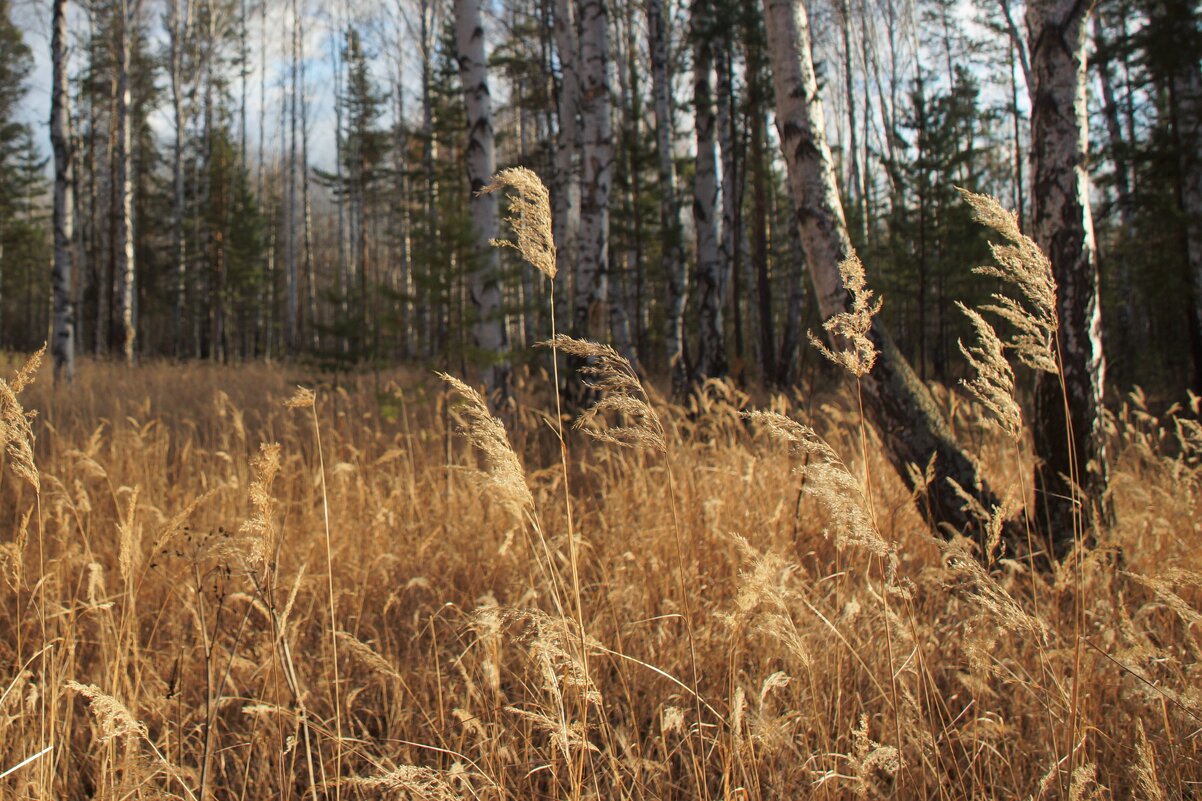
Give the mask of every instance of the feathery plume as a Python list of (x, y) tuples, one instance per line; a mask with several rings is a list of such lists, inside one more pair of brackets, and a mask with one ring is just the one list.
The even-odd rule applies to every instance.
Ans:
[(970, 347), (959, 341), (959, 347), (976, 374), (973, 378), (960, 380), (965, 389), (991, 412), (993, 422), (1012, 439), (1016, 440), (1021, 436), (1022, 424), (1021, 409), (1014, 396), (1014, 373), (1004, 354), (1004, 346), (992, 325), (974, 310), (957, 301), (956, 305), (969, 319), (977, 333), (978, 344)]
[(837, 546), (855, 545), (884, 560), (887, 567), (887, 577), (892, 585), (897, 561), (895, 545), (886, 542), (872, 522), (861, 485), (835, 451), (813, 429), (776, 412), (758, 410), (744, 413), (744, 417), (762, 426), (774, 438), (787, 442), (795, 450), (807, 457), (807, 464), (794, 470), (805, 478), (804, 493), (817, 500), (826, 507), (830, 516), (827, 532), (833, 535)]
[(280, 469), (280, 456), (281, 446), (277, 443), (261, 443), (259, 453), (251, 460), (251, 466), (254, 477), (249, 488), (250, 501), (254, 510), (252, 516), (243, 522), (240, 527), (240, 532), (250, 537), (249, 560), (255, 566), (263, 564), (275, 539), (275, 528), (274, 515), (277, 504), (270, 491), (273, 482)]
[(974, 219), (1006, 239), (1010, 244), (991, 243), (990, 248), (996, 264), (980, 266), (974, 269), (975, 273), (995, 278), (1013, 287), (1019, 295), (1018, 299), (999, 293), (992, 294), (996, 304), (982, 307), (1009, 322), (1016, 330), (1009, 344), (1019, 360), (1032, 369), (1055, 373), (1057, 369), (1053, 348), (1054, 338), (1059, 325), (1056, 303), (1056, 285), (1050, 261), (1034, 241), (1020, 231), (1016, 214), (1007, 210), (993, 197), (960, 189), (961, 194), (972, 209)]
[(552, 230), (552, 218), (547, 188), (533, 171), (523, 167), (513, 167), (497, 173), (489, 184), (480, 190), (479, 194), (485, 194), (509, 188), (517, 193), (510, 200), (509, 213), (506, 217), (516, 236), (516, 241), (502, 240), (491, 240), (494, 246), (514, 248), (533, 266), (553, 281), (557, 272), (556, 252)]
[(392, 679), (400, 679), (400, 675), (388, 661), (368, 645), (347, 631), (339, 631), (335, 633), (338, 640), (344, 647), (351, 658), (372, 672), (381, 676)]
[(0, 440), (8, 455), (13, 472), (19, 477), (29, 482), (36, 490), (40, 489), (40, 475), (35, 465), (32, 451), (33, 435), (31, 424), (33, 413), (26, 413), (16, 396), (32, 382), (40, 365), (46, 349), (44, 345), (31, 356), (10, 382), (0, 379)]
[[(360, 788), (371, 793), (383, 793), (403, 798), (417, 798), (432, 801), (456, 801), (463, 797), (454, 787), (450, 780), (453, 776), (431, 768), (408, 765), (403, 765), (387, 773), (371, 777), (350, 777), (331, 784), (338, 784)], [(461, 775), (457, 778), (467, 778), (460, 770)]]
[(837, 313), (824, 323), (823, 327), (832, 337), (836, 343), (844, 342), (845, 348), (835, 350), (826, 346), (812, 331), (807, 332), (810, 342), (826, 357), (858, 377), (862, 377), (871, 371), (878, 355), (870, 334), (873, 319), (880, 310), (883, 302), (880, 298), (874, 301), (874, 292), (868, 289), (863, 264), (854, 252), (838, 266), (845, 287), (852, 297), (852, 310)]
[[(666, 437), (659, 415), (651, 405), (649, 397), (630, 362), (610, 346), (561, 334), (550, 340), (539, 344), (544, 347), (555, 347), (561, 352), (586, 361), (580, 370), (586, 384), (599, 393), (600, 397), (594, 404), (582, 412), (573, 427), (584, 430), (596, 439), (618, 445), (636, 448), (648, 448), (662, 453), (666, 451)], [(607, 414), (613, 414), (625, 422), (621, 425), (607, 424)]]
[(484, 453), (486, 463), (485, 482), (492, 490), (496, 499), (514, 518), (520, 520), (524, 512), (534, 506), (533, 498), (526, 483), (523, 469), (511, 446), (503, 424), (490, 414), (484, 398), (474, 389), (462, 381), (445, 373), (437, 373), (463, 401), (457, 408), (465, 421), (462, 431), (471, 443)]
[(1137, 760), (1134, 770), (1138, 787), (1143, 798), (1149, 801), (1164, 801), (1165, 795), (1159, 781), (1154, 752), (1147, 739), (1145, 728), (1141, 719), (1137, 717), (1135, 721), (1137, 730), (1137, 746), (1136, 750)]
[(126, 706), (114, 697), (105, 693), (94, 685), (86, 685), (73, 681), (67, 681), (64, 686), (78, 693), (88, 699), (90, 708), (100, 728), (99, 738), (102, 743), (117, 738), (128, 736), (147, 737), (146, 727), (136, 719)]
[(293, 394), (284, 404), (286, 408), (293, 409), (309, 408), (314, 406), (316, 396), (314, 390), (304, 387), (298, 386)]

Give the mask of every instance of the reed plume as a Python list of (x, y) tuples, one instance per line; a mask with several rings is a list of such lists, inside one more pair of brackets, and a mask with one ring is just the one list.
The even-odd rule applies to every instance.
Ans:
[(883, 300), (874, 298), (874, 292), (867, 287), (864, 267), (858, 256), (854, 252), (838, 266), (844, 286), (852, 298), (851, 310), (837, 313), (824, 323), (823, 327), (831, 336), (835, 344), (834, 348), (828, 347), (812, 332), (807, 332), (810, 342), (829, 360), (843, 367), (857, 377), (861, 377), (871, 372), (878, 354), (870, 334), (874, 317), (881, 310)]
[[(573, 426), (598, 440), (626, 447), (645, 448), (660, 452), (666, 452), (666, 439), (663, 425), (632, 365), (611, 346), (558, 334), (554, 339), (539, 344), (556, 347), (560, 351), (585, 361), (579, 369), (585, 383), (599, 394), (599, 398), (581, 413)], [(607, 415), (614, 415), (620, 423), (613, 422)]]
[(456, 409), (465, 421), (461, 430), (470, 442), (485, 455), (484, 483), (503, 508), (517, 520), (521, 520), (524, 513), (533, 508), (534, 503), (520, 463), (510, 444), (504, 425), (489, 413), (486, 401), (477, 391), (459, 379), (444, 373), (438, 374), (462, 400)]
[(982, 307), (1009, 322), (1016, 329), (1009, 344), (1019, 360), (1030, 368), (1051, 373), (1058, 373), (1054, 350), (1055, 336), (1059, 326), (1056, 299), (1057, 288), (1050, 261), (1036, 243), (1020, 231), (1017, 214), (1006, 209), (993, 197), (960, 189), (961, 194), (972, 209), (974, 219), (1004, 238), (1009, 244), (990, 243), (990, 248), (996, 264), (975, 267), (975, 273), (998, 279), (1017, 292), (1017, 298), (998, 292), (992, 295), (996, 303)]
[(510, 199), (509, 212), (506, 217), (516, 236), (516, 241), (493, 239), (492, 244), (496, 246), (514, 248), (533, 266), (551, 280), (555, 278), (557, 271), (556, 249), (552, 232), (552, 217), (547, 188), (534, 172), (524, 167), (516, 167), (499, 171), (489, 184), (480, 190), (479, 195), (511, 188), (515, 193)]

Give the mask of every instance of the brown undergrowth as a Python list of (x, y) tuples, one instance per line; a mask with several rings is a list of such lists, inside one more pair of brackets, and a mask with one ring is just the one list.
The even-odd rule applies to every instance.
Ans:
[[(0, 798), (465, 798), (745, 799), (776, 798), (1187, 798), (1202, 779), (1197, 742), (1202, 724), (1202, 557), (1197, 549), (1202, 435), (1189, 402), (1156, 415), (1136, 392), (1113, 418), (1115, 525), (1090, 552), (1053, 574), (1034, 575), (1002, 551), (986, 572), (964, 542), (935, 540), (871, 437), (863, 444), (854, 390), (818, 397), (755, 397), (718, 382), (685, 410), (628, 389), (621, 413), (645, 403), (655, 437), (628, 449), (568, 430), (574, 544), (569, 542), (551, 382), (540, 374), (519, 382), (515, 410), (495, 427), (463, 387), (417, 372), (353, 377), (335, 386), (286, 368), (81, 364), (76, 386), (53, 388), (47, 367), (16, 397), (15, 362), (3, 371), (4, 468), (0, 486), (0, 774)], [(959, 394), (941, 394), (962, 440), (973, 443), (1003, 493), (1021, 495), (1014, 443)], [(297, 383), (315, 389), (315, 412), (294, 398)], [(1081, 743), (1063, 743), (1072, 706)], [(1084, 625), (1072, 600), (1083, 587)]]

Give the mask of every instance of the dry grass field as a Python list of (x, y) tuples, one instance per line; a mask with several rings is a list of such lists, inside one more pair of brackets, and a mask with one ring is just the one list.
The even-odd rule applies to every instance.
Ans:
[[(653, 402), (659, 420), (639, 420), (633, 449), (568, 431), (568, 470), (561, 466), (550, 381), (527, 375), (505, 424), (516, 462), (492, 420), (435, 374), (364, 375), (335, 386), (290, 368), (147, 365), (133, 370), (85, 361), (75, 385), (55, 387), (46, 367), (15, 397), (17, 358), (4, 368), (0, 407), (8, 445), (0, 488), (0, 799), (360, 799), (1197, 798), (1202, 720), (1202, 554), (1198, 548), (1202, 437), (1188, 405), (1155, 415), (1134, 395), (1114, 419), (1116, 523), (1087, 554), (1050, 573), (998, 554), (988, 572), (959, 544), (935, 538), (870, 438), (864, 443), (853, 393), (753, 398), (720, 384), (689, 410)], [(1017, 498), (1027, 456), (983, 423), (979, 407), (943, 393), (959, 436), (982, 456), (992, 480)], [(778, 417), (744, 417), (756, 407), (814, 426), (830, 450), (771, 435), (802, 436)]]

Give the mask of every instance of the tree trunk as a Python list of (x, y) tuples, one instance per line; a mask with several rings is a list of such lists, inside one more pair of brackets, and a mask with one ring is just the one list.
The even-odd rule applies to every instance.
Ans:
[(133, 231), (133, 195), (131, 169), (131, 123), (130, 56), (131, 40), (130, 29), (136, 14), (137, 4), (131, 7), (128, 0), (121, 0), (118, 10), (119, 16), (118, 24), (116, 142), (114, 181), (118, 204), (115, 210), (115, 252), (116, 310), (115, 342), (126, 364), (133, 365), (135, 340), (134, 310), (135, 273)]
[(1202, 79), (1196, 49), (1198, 22), (1193, 11), (1194, 4), (1178, 1), (1167, 4), (1167, 13), (1180, 21), (1175, 30), (1181, 38), (1170, 78), (1170, 100), (1174, 146), (1177, 156), (1178, 205), (1184, 222), (1185, 253), (1191, 288), (1191, 307), (1195, 348), (1195, 374), (1193, 384), (1195, 391), (1202, 391), (1202, 151)]
[[(582, 146), (580, 229), (574, 295), (574, 325), (578, 335), (601, 341), (606, 341), (611, 303), (609, 288), (609, 201), (615, 148), (612, 135), (611, 110), (611, 91), (608, 74), (609, 58), (608, 0), (583, 0), (579, 6), (581, 30), (580, 71)], [(624, 355), (629, 354), (630, 342), (614, 343)]]
[[(807, 16), (801, 0), (764, 0), (777, 108), (777, 123), (800, 235), (820, 311), (824, 319), (850, 309), (850, 300), (837, 266), (852, 253), (829, 147), (825, 138), (825, 120), (812, 60)], [(889, 459), (905, 483), (911, 483), (907, 465), (924, 465), (934, 455), (936, 476), (918, 507), (933, 527), (945, 524), (957, 532), (980, 535), (979, 525), (947, 482), (952, 479), (978, 498), (988, 510), (999, 503), (983, 480), (976, 462), (957, 446), (934, 400), (894, 344), (877, 317), (870, 334), (880, 354), (872, 372), (861, 380), (866, 414), (878, 432)]]
[(297, 18), (299, 51), (297, 55), (299, 63), (299, 87), (301, 146), (300, 176), (302, 193), (303, 266), (306, 283), (306, 300), (308, 344), (315, 352), (321, 346), (317, 326), (317, 283), (314, 256), (312, 209), (308, 152), (308, 115), (306, 75), (304, 48), (305, 37), (304, 20), (305, 9), (303, 5)]
[(299, 300), (296, 229), (297, 203), (296, 173), (297, 169), (297, 124), (298, 118), (297, 105), (299, 94), (299, 67), (298, 63), (299, 43), (299, 12), (297, 0), (292, 0), (291, 87), (289, 95), (290, 129), (286, 199), (285, 244), (285, 291), (286, 295), (285, 322), (285, 345), (289, 356), (295, 356), (299, 347), (298, 324)]
[[(579, 238), (581, 191), (578, 159), (580, 130), (579, 119), (581, 104), (579, 65), (579, 40), (575, 0), (555, 0), (554, 26), (555, 42), (561, 73), (557, 102), (558, 132), (555, 157), (556, 171), (556, 191), (553, 197), (553, 231), (560, 274), (571, 280), (575, 278)], [(564, 321), (571, 319), (566, 310), (572, 301), (571, 286), (560, 281), (561, 291), (556, 295), (558, 303), (556, 314)]]
[[(1034, 239), (1048, 255), (1058, 287), (1059, 342), (1063, 387), (1058, 376), (1040, 374), (1036, 389), (1037, 413), (1033, 421), (1035, 451), (1044, 463), (1037, 477), (1054, 556), (1063, 556), (1075, 543), (1075, 508), (1078, 504), (1083, 531), (1092, 525), (1091, 504), (1101, 504), (1107, 481), (1102, 399), (1106, 364), (1102, 348), (1098, 269), (1089, 201), (1086, 46), (1088, 5), (1074, 0), (1035, 0), (1027, 6), (1031, 82), (1029, 86), (1032, 111), (1031, 143)], [(1074, 483), (1087, 493), (1082, 499)]]
[(502, 309), (499, 276), (499, 253), (490, 243), (498, 237), (497, 197), (494, 193), (478, 194), (496, 171), (495, 144), (480, 0), (455, 0), (454, 7), (459, 73), (464, 94), (468, 131), (466, 167), (471, 191), (470, 207), (477, 251), (473, 256), (474, 265), (469, 278), (469, 297), (475, 316), (472, 327), (473, 343), (484, 360), (482, 376), (489, 393), (499, 392), (503, 397), (508, 394), (507, 343)]
[(75, 365), (75, 313), (72, 290), (73, 184), (69, 113), (69, 93), (66, 58), (67, 34), (66, 0), (53, 0), (52, 55), (52, 87), (50, 125), (55, 167), (55, 177), (53, 207), (54, 249), (53, 284), (53, 320), (52, 353), (56, 380), (63, 378), (69, 383), (73, 382)]
[(723, 332), (722, 302), (725, 291), (724, 265), (719, 246), (717, 160), (713, 90), (712, 13), (709, 0), (695, 0), (693, 8), (694, 88), (694, 109), (696, 144), (693, 214), (697, 240), (697, 292), (700, 304), (700, 329), (696, 369), (698, 379), (724, 375), (727, 370)]
[[(1115, 187), (1121, 232), (1119, 240), (1125, 240), (1132, 231), (1134, 209), (1131, 188), (1131, 167), (1123, 134), (1119, 108), (1114, 89), (1110, 47), (1106, 39), (1103, 20), (1100, 11), (1094, 13), (1093, 30), (1098, 75), (1102, 90), (1103, 112), (1114, 171)], [(1126, 363), (1142, 343), (1146, 322), (1140, 318), (1143, 305), (1138, 296), (1138, 291), (1132, 279), (1130, 261), (1125, 248), (1120, 247), (1120, 253), (1109, 256), (1113, 267), (1118, 298), (1117, 313), (1118, 318), (1114, 331), (1119, 346), (1113, 349)], [(1124, 372), (1116, 365), (1118, 372)]]
[(684, 313), (687, 297), (687, 271), (685, 266), (682, 240), (683, 232), (678, 201), (673, 149), (674, 135), (671, 76), (668, 59), (670, 36), (665, 17), (663, 0), (647, 0), (648, 38), (652, 72), (652, 86), (656, 123), (656, 141), (660, 193), (661, 261), (667, 292), (665, 343), (666, 356), (670, 371), (673, 394), (679, 396), (687, 387), (689, 370), (684, 350)]
[(171, 88), (173, 118), (175, 129), (173, 148), (173, 195), (172, 226), (174, 269), (174, 313), (172, 317), (172, 346), (177, 357), (184, 356), (184, 321), (187, 308), (186, 286), (187, 276), (187, 247), (183, 229), (185, 212), (184, 145), (186, 122), (184, 106), (183, 63), (190, 23), (191, 5), (187, 0), (172, 0), (169, 28), (169, 76)]

